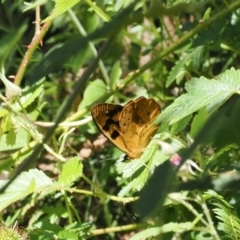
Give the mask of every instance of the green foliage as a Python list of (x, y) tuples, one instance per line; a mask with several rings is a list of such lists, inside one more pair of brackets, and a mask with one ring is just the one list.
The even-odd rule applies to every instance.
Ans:
[[(108, 1), (72, 1), (62, 0), (52, 1), (38, 0), (26, 3), (22, 1), (2, 1), (0, 8), (1, 21), (0, 26), (0, 77), (2, 81), (0, 99), (0, 156), (1, 188), (7, 187), (0, 195), (1, 229), (17, 229), (16, 222), (28, 233), (30, 239), (188, 239), (240, 239), (239, 200), (238, 192), (240, 180), (239, 164), (240, 152), (240, 108), (239, 33), (239, 1), (126, 1), (122, 0)], [(157, 133), (138, 159), (127, 161), (121, 151), (104, 139), (90, 117), (90, 109), (95, 103), (107, 102), (122, 105), (141, 96), (155, 99), (162, 107), (161, 113), (154, 123), (161, 124)], [(104, 123), (117, 127), (117, 117)], [(132, 138), (137, 141), (137, 134)]]
[(57, 0), (56, 3), (56, 5), (54, 9), (53, 8), (53, 12), (47, 19), (43, 20), (43, 22), (52, 20), (57, 17), (64, 13), (69, 9), (70, 9), (80, 1), (78, 0)]
[[(83, 95), (83, 99), (80, 105), (79, 106), (79, 110), (84, 109), (90, 104), (88, 103), (92, 103), (96, 101), (101, 97), (103, 97), (106, 93), (106, 87), (102, 80), (98, 79), (95, 79), (95, 81), (90, 83), (86, 88)], [(91, 94), (94, 93), (96, 94)]]
[(223, 197), (219, 195), (215, 192), (211, 190), (209, 190), (205, 195), (206, 198), (210, 198), (212, 200), (212, 204), (217, 208), (213, 208), (213, 212), (215, 213), (216, 217), (219, 221), (217, 228), (225, 233), (224, 239), (237, 239), (239, 238), (240, 230), (240, 220), (239, 218), (234, 211), (232, 206), (227, 202), (225, 201)]
[(43, 92), (43, 81), (39, 81), (30, 87), (27, 87), (22, 90), (22, 95), (19, 97), (14, 99), (11, 103), (7, 101), (1, 104), (0, 110), (1, 114), (1, 118), (0, 147), (2, 151), (14, 149), (24, 147), (29, 140), (31, 135), (34, 139), (39, 137), (39, 133), (36, 132), (36, 129), (32, 121), (36, 119), (39, 114), (36, 110), (39, 106), (39, 102), (42, 96)]
[(1, 48), (0, 51), (0, 67), (2, 68), (4, 63), (6, 60), (10, 55), (18, 41), (19, 41), (26, 30), (26, 26), (25, 24), (21, 26), (16, 30), (11, 30), (13, 31), (9, 32), (2, 37), (0, 41)]
[(69, 159), (67, 163), (64, 166), (60, 175), (59, 176), (58, 183), (62, 184), (67, 185), (73, 182), (80, 176), (81, 176), (82, 172), (82, 165), (76, 157), (72, 159)]
[[(45, 189), (53, 184), (51, 179), (46, 176), (43, 172), (36, 169), (33, 169), (28, 172), (22, 172), (14, 182), (10, 186), (1, 196), (1, 211), (7, 207), (7, 206), (16, 201), (23, 198), (31, 193)], [(0, 183), (2, 187), (6, 183), (7, 182), (3, 180), (2, 179)]]
[(234, 94), (239, 92), (240, 81), (239, 80), (239, 75), (240, 71), (236, 71), (233, 69), (231, 69), (219, 76), (217, 80), (213, 79), (209, 80), (203, 77), (198, 78), (194, 78), (186, 84), (185, 89), (188, 92), (175, 99), (173, 104), (166, 109), (160, 116), (159, 121), (168, 122), (171, 124), (195, 112), (204, 107), (206, 107), (208, 112), (210, 113), (217, 109)]

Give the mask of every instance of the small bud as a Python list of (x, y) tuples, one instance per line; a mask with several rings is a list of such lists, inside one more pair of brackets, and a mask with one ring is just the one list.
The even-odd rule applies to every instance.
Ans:
[(170, 163), (174, 166), (176, 167), (180, 165), (182, 159), (180, 155), (176, 153), (174, 154), (170, 157)]
[(158, 143), (161, 147), (162, 152), (166, 155), (173, 155), (176, 151), (170, 144), (159, 140)]
[[(192, 177), (198, 175), (195, 172), (204, 172), (203, 171), (194, 161), (193, 161), (189, 159), (188, 158), (184, 164), (183, 164), (179, 170), (178, 174), (176, 175), (183, 177), (184, 181), (194, 178)], [(194, 169), (195, 171), (194, 173)]]
[(5, 86), (6, 90), (5, 92), (6, 92), (5, 94), (8, 99), (9, 99), (20, 96), (22, 92), (21, 88), (16, 85), (10, 81), (1, 73), (0, 72), (0, 77)]

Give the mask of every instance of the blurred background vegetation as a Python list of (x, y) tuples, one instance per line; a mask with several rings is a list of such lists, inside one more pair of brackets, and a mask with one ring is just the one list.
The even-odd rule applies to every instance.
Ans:
[[(239, 89), (240, 17), (239, 13), (240, 1), (194, 0), (173, 1), (87, 0), (59, 0), (53, 1), (39, 0), (32, 2), (2, 0), (0, 7), (0, 26), (1, 102), (0, 116), (1, 126), (0, 154), (1, 186), (5, 185), (8, 179), (17, 179), (0, 196), (1, 224), (0, 229), (4, 231), (6, 226), (31, 239), (205, 239), (239, 239), (240, 233), (238, 185), (240, 177), (238, 172), (239, 152)], [(141, 96), (155, 99), (164, 111), (157, 121), (161, 124), (157, 134), (139, 160), (123, 162), (124, 154), (102, 136), (90, 117), (90, 109), (95, 103), (108, 102), (122, 105)], [(187, 159), (182, 167), (175, 173), (178, 163)], [(16, 84), (6, 87), (8, 80)], [(60, 125), (53, 127), (54, 121)]]

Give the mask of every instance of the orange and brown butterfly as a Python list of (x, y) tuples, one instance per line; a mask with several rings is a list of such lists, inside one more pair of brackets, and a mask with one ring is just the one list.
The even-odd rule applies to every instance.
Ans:
[(116, 146), (127, 155), (128, 159), (133, 159), (138, 158), (142, 155), (143, 151), (147, 146), (158, 129), (159, 125), (154, 125), (152, 124), (157, 117), (160, 113), (161, 109), (158, 103), (153, 99), (148, 99), (144, 97), (140, 97), (136, 99), (129, 101), (126, 105), (122, 106), (117, 104), (101, 103), (94, 106), (91, 110), (92, 117), (95, 123), (101, 132)]

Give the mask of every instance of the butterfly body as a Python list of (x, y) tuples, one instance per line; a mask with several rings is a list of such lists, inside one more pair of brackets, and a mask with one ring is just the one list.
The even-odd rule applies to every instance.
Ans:
[(114, 104), (102, 103), (94, 106), (91, 111), (93, 119), (95, 123), (103, 134), (115, 145), (121, 150), (126, 153), (129, 159), (139, 158), (143, 152), (144, 148), (148, 145), (158, 128), (158, 126), (152, 124), (161, 111), (160, 106), (152, 99), (147, 99), (144, 97), (139, 97), (138, 99), (129, 101), (125, 106)]

